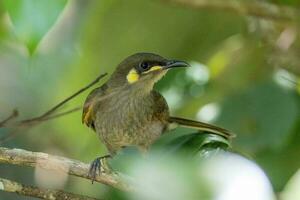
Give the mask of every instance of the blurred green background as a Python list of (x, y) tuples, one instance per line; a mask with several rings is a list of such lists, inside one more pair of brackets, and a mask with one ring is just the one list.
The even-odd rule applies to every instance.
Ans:
[[(156, 85), (157, 89), (162, 92), (169, 104), (173, 115), (209, 122), (233, 131), (237, 135), (232, 144), (234, 150), (255, 161), (265, 172), (272, 184), (275, 193), (280, 195), (300, 167), (299, 85), (297, 78), (300, 74), (300, 55), (299, 24), (269, 21), (253, 17), (240, 16), (226, 12), (210, 10), (196, 10), (157, 1), (145, 0), (113, 0), (107, 1), (85, 0), (2, 0), (0, 6), (0, 119), (7, 117), (15, 107), (19, 110), (21, 119), (37, 116), (90, 82), (100, 74), (105, 72), (112, 73), (119, 62), (126, 57), (137, 52), (153, 52), (169, 58), (183, 59), (191, 63), (192, 67), (186, 70), (174, 70), (169, 72), (167, 76)], [(95, 134), (81, 123), (81, 111), (44, 123), (28, 131), (24, 130), (17, 136), (0, 146), (21, 148), (33, 151), (41, 151), (89, 162), (98, 156), (106, 153), (105, 147), (98, 140)], [(29, 184), (43, 184), (43, 180), (36, 180), (37, 172), (30, 169), (0, 164), (0, 176)], [(89, 181), (71, 177), (58, 187), (84, 194), (104, 196), (109, 187), (97, 184), (91, 185)], [(65, 109), (83, 104), (88, 92), (85, 92), (66, 105)], [(298, 8), (300, 4), (298, 0), (274, 0), (268, 2)], [(31, 199), (1, 192), (0, 199)], [(11, 131), (3, 127), (0, 131), (0, 137)]]

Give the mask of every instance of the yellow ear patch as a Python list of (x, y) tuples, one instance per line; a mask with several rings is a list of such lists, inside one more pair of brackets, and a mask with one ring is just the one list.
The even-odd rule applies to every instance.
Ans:
[(127, 76), (127, 81), (131, 84), (139, 80), (139, 76), (138, 72), (134, 69), (130, 70), (130, 71)]

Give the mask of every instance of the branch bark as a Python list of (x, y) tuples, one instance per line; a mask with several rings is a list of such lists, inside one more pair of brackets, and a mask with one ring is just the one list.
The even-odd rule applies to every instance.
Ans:
[(20, 195), (26, 196), (37, 197), (35, 198), (54, 200), (97, 200), (96, 198), (70, 193), (60, 190), (56, 190), (44, 189), (32, 186), (27, 186), (20, 183), (9, 180), (8, 179), (0, 178), (0, 190), (13, 193), (16, 193)]
[(229, 12), (241, 15), (247, 15), (271, 20), (275, 20), (289, 22), (298, 22), (300, 19), (300, 10), (290, 7), (285, 6), (281, 6), (265, 2), (259, 1), (249, 1), (249, 2), (238, 0), (225, 0), (227, 1), (221, 0), (160, 0), (162, 1), (181, 5), (187, 7), (198, 9), (204, 9), (217, 10)]
[[(88, 177), (89, 165), (88, 164), (75, 160), (59, 156), (52, 155), (40, 152), (34, 152), (28, 151), (21, 149), (12, 149), (0, 147), (0, 162), (5, 163), (23, 166), (38, 167), (48, 170), (55, 170), (63, 172), (75, 176), (87, 179), (91, 179)], [(96, 177), (95, 181), (101, 183), (105, 184), (124, 191), (133, 191), (132, 187), (128, 184), (124, 177), (119, 174), (108, 174), (102, 173)]]

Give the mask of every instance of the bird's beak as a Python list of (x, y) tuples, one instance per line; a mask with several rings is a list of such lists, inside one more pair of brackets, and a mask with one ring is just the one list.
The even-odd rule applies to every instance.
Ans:
[(168, 61), (166, 66), (163, 67), (163, 69), (167, 69), (179, 67), (190, 67), (190, 66), (187, 62), (183, 61), (175, 60), (172, 60)]

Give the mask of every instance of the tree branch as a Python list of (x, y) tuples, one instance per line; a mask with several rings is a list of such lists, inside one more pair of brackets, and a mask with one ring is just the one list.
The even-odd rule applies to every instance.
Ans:
[(50, 117), (53, 113), (69, 101), (73, 99), (74, 97), (78, 96), (78, 95), (91, 87), (101, 80), (101, 79), (107, 75), (107, 73), (106, 73), (99, 75), (97, 78), (86, 86), (82, 88), (76, 92), (59, 103), (47, 111), (43, 114), (37, 117), (25, 120), (22, 120), (20, 123), (21, 125), (28, 124), (36, 122), (43, 121), (43, 119)]
[[(29, 124), (24, 124), (23, 127), (22, 131), (27, 130), (32, 127), (46, 121), (58, 118), (72, 113), (77, 111), (82, 110), (82, 106), (79, 106), (72, 109), (59, 113), (50, 115), (51, 116), (44, 117), (44, 118), (39, 120), (39, 121), (33, 122), (27, 123)], [(13, 138), (19, 133), (17, 128), (16, 130), (14, 130), (8, 134), (4, 135), (5, 136), (0, 137), (0, 145)], [(17, 126), (21, 126), (19, 123)], [(28, 129), (24, 129), (25, 126)], [(1, 129), (1, 125), (0, 127)]]
[(229, 12), (240, 15), (247, 15), (271, 20), (275, 20), (289, 22), (296, 22), (300, 20), (300, 10), (290, 7), (285, 6), (281, 6), (265, 2), (259, 1), (249, 1), (249, 2), (237, 0), (179, 0), (161, 0), (161, 1), (173, 3), (181, 5), (187, 7), (198, 9), (207, 9), (224, 11)]
[(17, 117), (18, 117), (18, 111), (15, 109), (14, 109), (11, 114), (11, 115), (7, 117), (7, 118), (2, 121), (0, 121), (0, 127), (3, 127), (4, 126), (10, 121)]
[(95, 198), (89, 197), (81, 195), (70, 193), (60, 190), (56, 190), (44, 189), (32, 186), (28, 186), (6, 179), (0, 178), (0, 190), (13, 193), (16, 193), (20, 195), (34, 197), (42, 199), (61, 200), (98, 200)]
[[(47, 111), (43, 114), (37, 117), (32, 118), (19, 121), (16, 122), (12, 124), (7, 125), (9, 121), (18, 116), (18, 115), (17, 111), (14, 111), (13, 114), (6, 119), (2, 121), (0, 121), (0, 128), (3, 127), (8, 127), (12, 128), (21, 127), (31, 127), (41, 123), (42, 122), (60, 117), (77, 111), (83, 109), (80, 106), (61, 113), (57, 113), (55, 112), (65, 104), (77, 96), (97, 83), (104, 77), (108, 74), (106, 73), (100, 75), (94, 80), (90, 83), (76, 92), (59, 103)], [(1, 144), (14, 137), (19, 133), (21, 133), (16, 130), (13, 131), (1, 137), (0, 138), (0, 144)]]
[[(79, 161), (63, 157), (48, 154), (39, 152), (33, 152), (20, 149), (11, 149), (0, 147), (0, 162), (5, 163), (23, 166), (38, 167), (48, 170), (55, 170), (63, 172), (75, 176), (87, 179), (91, 179), (88, 176), (89, 164), (84, 163)], [(125, 178), (118, 174), (108, 174), (102, 173), (99, 175), (97, 175), (95, 181), (101, 183), (108, 185), (121, 190), (127, 191), (131, 191), (132, 187), (127, 184)]]

